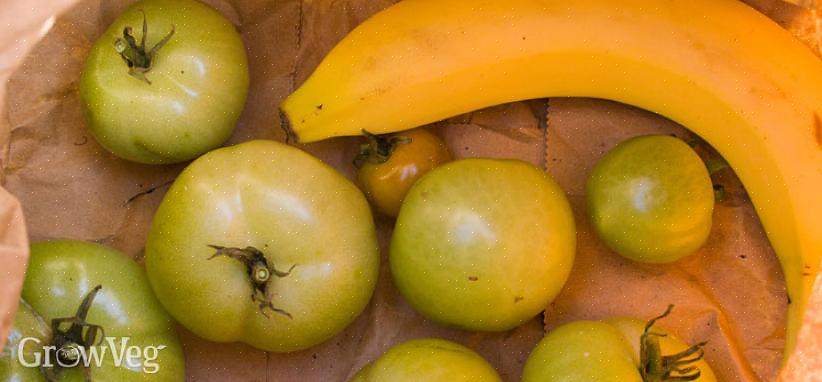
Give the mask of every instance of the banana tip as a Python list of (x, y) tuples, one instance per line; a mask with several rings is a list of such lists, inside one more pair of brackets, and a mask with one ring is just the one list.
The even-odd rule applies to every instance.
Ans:
[(284, 132), (286, 136), (285, 137), (286, 143), (295, 142), (300, 142), (298, 135), (294, 131), (291, 124), (290, 120), (286, 113), (280, 108), (280, 126)]

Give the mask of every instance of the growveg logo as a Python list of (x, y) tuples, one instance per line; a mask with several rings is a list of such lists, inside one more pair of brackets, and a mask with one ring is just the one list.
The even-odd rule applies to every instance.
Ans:
[(129, 345), (130, 337), (107, 337), (96, 346), (81, 346), (74, 343), (66, 344), (60, 347), (53, 345), (46, 344), (41, 347), (42, 351), (32, 352), (25, 352), (27, 346), (44, 344), (39, 338), (31, 337), (25, 337), (18, 342), (17, 352), (18, 360), (21, 365), (32, 368), (73, 368), (81, 365), (86, 368), (101, 367), (104, 363), (150, 374), (159, 373), (160, 367), (157, 361), (161, 350), (165, 349), (167, 345), (149, 346), (141, 346)]
[[(138, 341), (143, 346), (129, 345), (133, 338), (126, 336), (118, 337), (106, 336), (104, 327), (85, 320), (96, 296), (103, 286), (97, 285), (83, 299), (74, 316), (52, 319), (50, 335), (46, 337), (27, 336), (19, 338), (16, 348), (16, 358), (20, 365), (30, 368), (40, 368), (49, 381), (56, 380), (62, 370), (82, 367), (87, 380), (90, 380), (91, 368), (114, 367), (149, 374), (156, 374), (161, 370), (158, 361), (161, 352), (168, 345), (146, 345)], [(43, 320), (32, 311), (41, 321)]]

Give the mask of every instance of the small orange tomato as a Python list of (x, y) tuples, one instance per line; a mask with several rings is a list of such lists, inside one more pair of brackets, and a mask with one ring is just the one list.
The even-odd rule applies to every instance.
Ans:
[(451, 156), (445, 144), (439, 137), (425, 129), (421, 128), (384, 136), (379, 136), (363, 131), (368, 142), (361, 145), (360, 153), (353, 162), (358, 171), (358, 178), (369, 201), (382, 213), (396, 218), (403, 199), (410, 188), (422, 175), (441, 164), (451, 160)]

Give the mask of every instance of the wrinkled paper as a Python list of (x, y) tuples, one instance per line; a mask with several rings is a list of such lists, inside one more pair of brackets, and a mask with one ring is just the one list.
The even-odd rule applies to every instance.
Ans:
[[(506, 381), (518, 381), (525, 359), (546, 330), (571, 320), (631, 316), (646, 319), (661, 313), (669, 303), (677, 304), (673, 314), (660, 323), (687, 341), (709, 340), (705, 355), (722, 381), (775, 381), (784, 346), (786, 297), (781, 270), (748, 198), (732, 173), (719, 173), (716, 180), (727, 187), (729, 198), (715, 208), (713, 231), (706, 246), (694, 255), (670, 265), (652, 266), (633, 263), (610, 252), (593, 234), (585, 218), (584, 182), (595, 160), (623, 139), (642, 134), (673, 134), (688, 140), (694, 137), (687, 130), (660, 116), (613, 102), (584, 99), (550, 99), (501, 105), (433, 124), (431, 129), (441, 135), (456, 158), (473, 157), (519, 158), (546, 169), (565, 190), (574, 209), (578, 228), (578, 255), (568, 284), (543, 315), (510, 332), (492, 334), (465, 332), (441, 327), (418, 316), (392, 285), (386, 255), (393, 222), (375, 215), (383, 255), (379, 282), (371, 304), (349, 328), (320, 346), (290, 354), (266, 353), (242, 344), (217, 344), (202, 340), (180, 327), (189, 380), (202, 381), (343, 381), (394, 344), (414, 338), (437, 337), (453, 340), (475, 349), (493, 364)], [(3, 185), (19, 200), (31, 241), (56, 238), (89, 240), (115, 247), (140, 261), (154, 210), (183, 165), (151, 166), (125, 162), (102, 149), (86, 131), (77, 86), (82, 65), (95, 39), (132, 0), (80, 0), (54, 20), (50, 31), (33, 49), (9, 79), (0, 120)], [(251, 84), (246, 108), (228, 145), (252, 139), (284, 139), (276, 106), (304, 80), (323, 57), (346, 33), (372, 14), (392, 4), (393, 0), (207, 0), (238, 27), (249, 53)], [(27, 247), (17, 202), (0, 194), (0, 228), (1, 322), (6, 328), (19, 290)], [(748, 0), (751, 5), (773, 18), (816, 50), (820, 47), (812, 11), (774, 0)], [(357, 150), (358, 138), (338, 138), (301, 147), (354, 179), (351, 161)], [(34, 1), (14, 0), (13, 12), (42, 14), (41, 24), (69, 0), (48, 0), (56, 6), (33, 9)], [(42, 25), (33, 24), (26, 34), (35, 38)], [(20, 41), (7, 38), (8, 47)]]

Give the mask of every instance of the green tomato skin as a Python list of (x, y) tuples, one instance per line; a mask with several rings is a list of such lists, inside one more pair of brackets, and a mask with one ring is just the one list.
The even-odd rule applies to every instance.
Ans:
[(479, 355), (466, 347), (449, 341), (438, 339), (420, 339), (406, 342), (395, 346), (372, 363), (361, 369), (349, 382), (415, 382), (419, 381), (432, 382), (501, 382), (499, 375), (489, 363)]
[(623, 142), (607, 153), (596, 165), (587, 183), (587, 199), (589, 219), (601, 239), (613, 250), (621, 255), (634, 261), (650, 263), (669, 263), (693, 253), (705, 243), (711, 230), (714, 195), (710, 176), (702, 160), (687, 144), (676, 138), (668, 136), (642, 136)]
[[(366, 307), (375, 288), (379, 269), (379, 253), (373, 218), (367, 202), (359, 189), (335, 170), (301, 150), (273, 141), (253, 141), (210, 152), (196, 160), (183, 171), (164, 198), (154, 218), (146, 247), (145, 263), (150, 281), (160, 301), (181, 324), (199, 336), (217, 342), (241, 341), (267, 351), (286, 352), (308, 348), (328, 339), (349, 325)], [(261, 314), (258, 302), (252, 301), (253, 288), (244, 263), (228, 257), (209, 258), (216, 252), (209, 245), (244, 248), (251, 245), (263, 252), (269, 265), (283, 272), (295, 265), (290, 275), (269, 281), (271, 303), (291, 314), (293, 318), (267, 310), (268, 318)]]
[[(120, 337), (129, 337), (128, 346), (167, 346), (158, 352), (157, 360), (142, 360), (158, 364), (157, 373), (147, 373), (141, 368), (130, 368), (124, 363), (117, 367), (112, 356), (103, 357), (102, 367), (92, 367), (92, 379), (99, 381), (185, 381), (184, 359), (173, 322), (153, 294), (143, 271), (137, 263), (118, 251), (101, 245), (78, 241), (61, 240), (36, 243), (31, 246), (31, 252), (22, 294), (23, 299), (7, 349), (19, 343), (17, 336), (34, 336), (44, 342), (35, 346), (31, 341), (26, 349), (30, 354), (46, 345), (51, 336), (50, 322), (53, 318), (73, 317), (84, 298), (95, 285), (102, 285), (88, 313), (86, 321), (103, 327), (106, 337), (115, 337), (115, 344), (119, 345)], [(0, 361), (6, 368), (0, 366), (0, 381), (16, 381), (15, 376), (21, 376), (21, 381), (46, 381), (40, 372), (30, 373), (12, 357)], [(83, 381), (82, 368), (62, 370), (58, 377), (62, 381)], [(27, 356), (29, 363), (34, 359)]]
[(643, 382), (632, 353), (632, 348), (620, 331), (608, 324), (594, 321), (576, 321), (556, 328), (545, 336), (533, 350), (526, 363), (522, 378), (522, 382), (575, 382), (579, 381), (594, 382)]
[[(215, 10), (197, 0), (144, 0), (134, 4), (118, 17), (96, 42), (85, 63), (80, 83), (80, 93), (90, 130), (100, 144), (119, 157), (132, 161), (150, 164), (165, 164), (186, 161), (222, 144), (230, 136), (244, 107), (249, 84), (248, 64), (243, 42), (232, 24)], [(116, 39), (122, 36), (124, 27), (131, 26), (138, 43), (142, 35), (143, 10), (148, 24), (147, 50), (151, 48), (174, 28), (176, 32), (155, 57), (152, 68), (146, 75), (151, 84), (129, 75), (127, 66), (114, 47)]]
[[(46, 380), (39, 368), (26, 367), (18, 361), (19, 357), (18, 348), (22, 339), (28, 337), (38, 339), (42, 345), (48, 343), (51, 337), (51, 332), (49, 326), (32, 309), (26, 302), (21, 300), (15, 319), (3, 351), (0, 355), (0, 382), (45, 382)], [(32, 342), (24, 343), (22, 355), (26, 361), (34, 360), (35, 354), (42, 351), (41, 345)]]
[(530, 164), (517, 160), (465, 159), (446, 164), (428, 173), (413, 186), (402, 205), (391, 243), (390, 254), (390, 267), (396, 286), (415, 309), (427, 318), (446, 325), (477, 331), (502, 331), (511, 329), (538, 314), (556, 297), (567, 279), (573, 263), (575, 247), (575, 226), (570, 206), (562, 191), (546, 173)]

